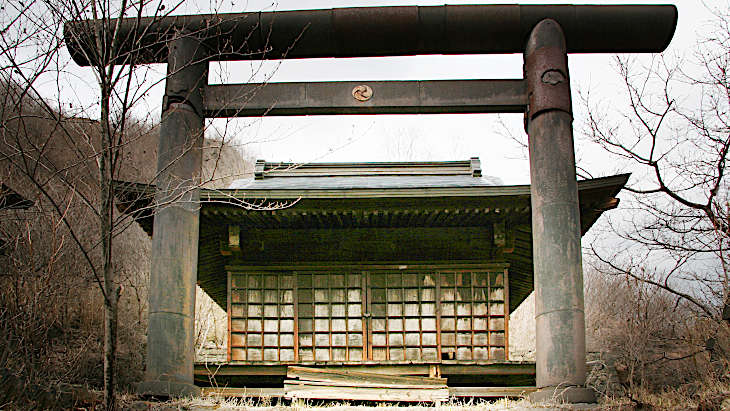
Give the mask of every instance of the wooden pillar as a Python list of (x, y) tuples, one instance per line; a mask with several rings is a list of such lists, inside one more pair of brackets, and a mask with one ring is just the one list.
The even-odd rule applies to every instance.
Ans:
[(145, 379), (137, 388), (140, 394), (165, 397), (195, 395), (201, 391), (193, 383), (195, 298), (197, 273), (199, 221), (199, 190), (202, 161), (202, 146), (204, 119), (202, 115), (202, 89), (207, 83), (207, 66), (198, 39), (178, 31), (168, 43), (169, 52), (166, 85), (158, 149), (158, 172), (156, 182), (156, 206), (153, 231), (149, 299), (149, 324), (147, 340), (147, 365)]
[(575, 167), (570, 88), (565, 40), (562, 28), (555, 20), (547, 19), (537, 24), (531, 33), (525, 50), (525, 75), (528, 85), (528, 107), (526, 115), (530, 160), (534, 277), (536, 297), (536, 374), (538, 391), (530, 395), (532, 401), (555, 400), (569, 402), (595, 402), (595, 396), (592, 390), (586, 388), (585, 336), (580, 219)]

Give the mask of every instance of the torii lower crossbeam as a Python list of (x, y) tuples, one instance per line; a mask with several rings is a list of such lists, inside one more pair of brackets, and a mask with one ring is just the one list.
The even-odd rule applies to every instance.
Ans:
[[(456, 80), (422, 81), (306, 82), (209, 85), (204, 89), (204, 112), (207, 117), (292, 116), (303, 115), (365, 114), (489, 113), (521, 113), (525, 111), (527, 100), (527, 87), (524, 79), (510, 80)], [(361, 88), (368, 87), (370, 93), (355, 97)]]

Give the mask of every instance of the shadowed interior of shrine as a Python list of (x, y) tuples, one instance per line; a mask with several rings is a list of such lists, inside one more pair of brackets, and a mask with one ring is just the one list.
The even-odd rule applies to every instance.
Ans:
[[(264, 387), (281, 386), (286, 377), (286, 365), (333, 366), (409, 375), (430, 375), (435, 365), (451, 386), (534, 386), (535, 364), (509, 361), (509, 316), (533, 289), (529, 186), (501, 186), (495, 178), (483, 177), (477, 158), (465, 161), (420, 163), (306, 164), (263, 163), (259, 178), (237, 181), (228, 191), (202, 191), (198, 270), (198, 283), (229, 315), (226, 362), (195, 365), (195, 380), (197, 385), (221, 384), (229, 386)], [(621, 175), (579, 182), (582, 231), (587, 231), (603, 211), (617, 206), (615, 196), (629, 177)], [(119, 183), (126, 211), (147, 210), (154, 187)], [(135, 216), (150, 235), (153, 225), (150, 213), (142, 211)], [(249, 210), (238, 199), (257, 204), (285, 204), (270, 210)]]

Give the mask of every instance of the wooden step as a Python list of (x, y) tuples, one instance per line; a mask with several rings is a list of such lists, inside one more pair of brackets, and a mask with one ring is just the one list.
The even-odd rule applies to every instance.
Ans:
[(447, 379), (443, 378), (413, 376), (395, 375), (389, 375), (381, 373), (361, 371), (357, 371), (345, 369), (340, 370), (332, 368), (325, 369), (295, 366), (289, 366), (287, 369), (287, 378), (314, 381), (343, 382), (351, 383), (355, 382), (403, 385), (446, 385)]
[(388, 375), (358, 371), (338, 370), (330, 368), (325, 370), (313, 368), (290, 366), (287, 371), (287, 379), (284, 384), (286, 398), (357, 400), (386, 401), (432, 402), (443, 402), (448, 400), (449, 393), (445, 378), (438, 378), (394, 375)]

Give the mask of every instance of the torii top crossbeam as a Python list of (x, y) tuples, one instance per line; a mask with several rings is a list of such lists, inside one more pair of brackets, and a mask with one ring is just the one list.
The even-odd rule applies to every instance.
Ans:
[[(120, 27), (120, 55), (133, 49), (145, 51), (136, 58), (136, 64), (168, 62), (166, 42), (176, 30), (186, 30), (201, 38), (212, 60), (252, 60), (294, 58), (387, 56), (425, 54), (477, 54), (522, 53), (531, 30), (540, 21), (547, 18), (556, 20), (565, 32), (568, 53), (599, 53), (660, 52), (666, 48), (674, 33), (678, 16), (676, 7), (671, 5), (461, 5), (457, 6), (418, 6), (343, 8), (319, 10), (262, 12), (205, 15), (133, 18), (122, 20)], [(69, 22), (65, 28), (66, 43), (73, 58), (80, 65), (89, 65), (86, 55), (96, 46), (93, 34), (100, 23), (92, 20)], [(117, 22), (111, 21), (108, 27), (114, 27)]]

